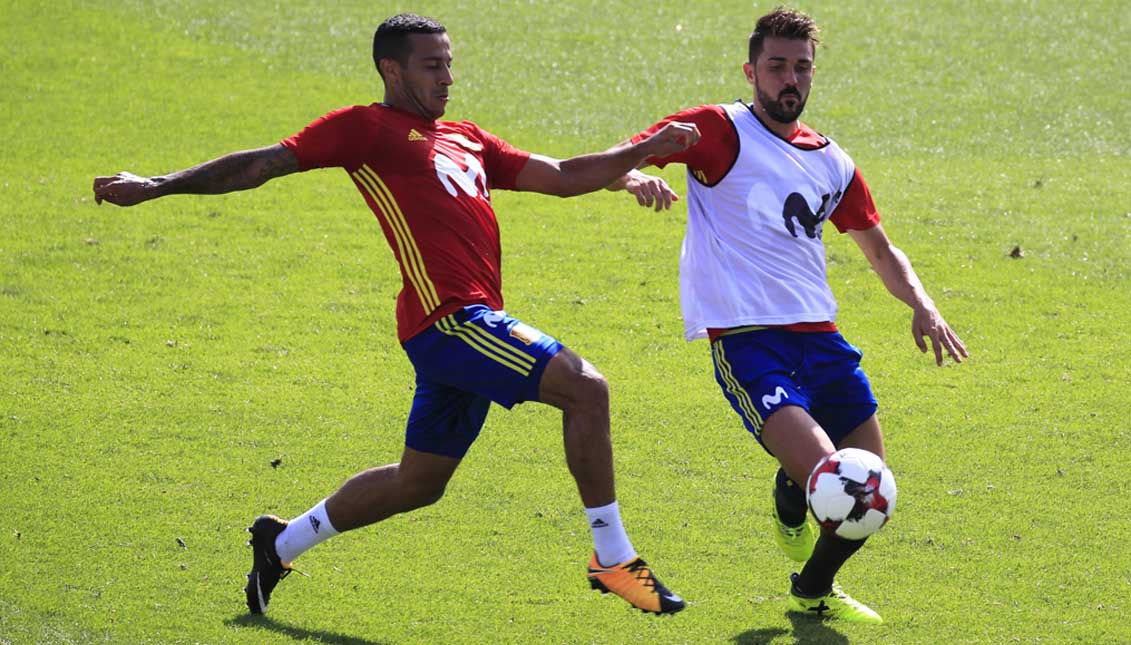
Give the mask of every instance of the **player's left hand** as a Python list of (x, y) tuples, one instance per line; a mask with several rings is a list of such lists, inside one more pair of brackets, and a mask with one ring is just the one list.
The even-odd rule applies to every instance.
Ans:
[(936, 308), (932, 304), (915, 308), (913, 316), (912, 329), (914, 339), (921, 352), (926, 353), (928, 348), (924, 337), (929, 338), (935, 355), (937, 365), (941, 366), (943, 362), (943, 348), (956, 363), (960, 363), (969, 356), (966, 347), (946, 322)]
[(641, 206), (654, 208), (656, 212), (669, 209), (674, 201), (678, 201), (679, 197), (662, 178), (646, 174), (637, 170), (633, 170), (625, 178), (624, 190), (635, 196)]

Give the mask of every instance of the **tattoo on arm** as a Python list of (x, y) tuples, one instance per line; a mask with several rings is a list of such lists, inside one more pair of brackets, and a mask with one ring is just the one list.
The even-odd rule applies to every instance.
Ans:
[(235, 152), (165, 176), (152, 178), (158, 185), (159, 195), (178, 194), (219, 194), (255, 188), (273, 178), (297, 172), (299, 168), (297, 159), (291, 150), (280, 144)]

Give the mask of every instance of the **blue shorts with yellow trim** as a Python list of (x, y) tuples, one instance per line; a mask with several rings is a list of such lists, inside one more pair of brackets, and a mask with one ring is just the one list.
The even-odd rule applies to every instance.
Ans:
[(761, 432), (765, 419), (784, 406), (795, 405), (804, 408), (824, 430), (836, 446), (853, 430), (875, 413), (877, 404), (868, 380), (860, 366), (862, 352), (850, 344), (837, 332), (800, 333), (774, 328), (754, 328), (729, 332), (711, 343), (716, 379), (733, 408), (742, 418), (747, 429), (762, 443)]
[(416, 390), (406, 430), (405, 446), (424, 452), (462, 458), (479, 434), (492, 401), (509, 409), (522, 401), (538, 401), (540, 381), (546, 365), (563, 347), (557, 340), (500, 311), (495, 311), (483, 305), (471, 305), (441, 319), (431, 327), (409, 339), (402, 345), (416, 370)]

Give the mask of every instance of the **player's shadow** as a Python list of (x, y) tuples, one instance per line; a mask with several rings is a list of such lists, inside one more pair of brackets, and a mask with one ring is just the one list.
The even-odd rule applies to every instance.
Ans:
[[(788, 611), (787, 615), (792, 624), (794, 641), (799, 644), (842, 645), (846, 645), (850, 642), (847, 637), (831, 628), (820, 618)], [(761, 629), (749, 630), (735, 636), (732, 641), (738, 645), (765, 645), (786, 634), (787, 630), (777, 627)]]
[(323, 630), (307, 629), (281, 623), (263, 615), (240, 614), (240, 616), (224, 621), (228, 626), (247, 627), (258, 627), (270, 630), (289, 637), (297, 641), (308, 641), (341, 645), (392, 645), (383, 641), (374, 641), (359, 637)]
[(731, 640), (738, 645), (766, 645), (770, 643), (778, 637), (787, 633), (786, 629), (776, 628), (770, 628), (750, 630), (737, 635)]

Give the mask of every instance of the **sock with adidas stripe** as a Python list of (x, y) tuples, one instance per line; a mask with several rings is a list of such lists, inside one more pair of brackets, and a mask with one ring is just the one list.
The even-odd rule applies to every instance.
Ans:
[(599, 563), (604, 566), (613, 566), (627, 561), (636, 557), (636, 553), (627, 536), (620, 517), (618, 502), (614, 501), (610, 504), (600, 507), (585, 509), (594, 541), (594, 546)]
[(302, 553), (330, 538), (339, 534), (330, 522), (325, 507), (325, 500), (323, 500), (305, 513), (291, 520), (287, 526), (276, 538), (276, 550), (281, 560), (286, 563), (290, 563)]

